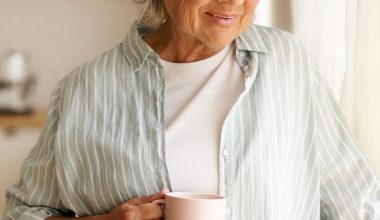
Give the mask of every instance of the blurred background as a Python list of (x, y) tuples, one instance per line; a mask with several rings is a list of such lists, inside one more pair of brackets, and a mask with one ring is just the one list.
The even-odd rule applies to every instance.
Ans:
[[(35, 143), (42, 128), (45, 120), (50, 93), (56, 83), (75, 67), (93, 58), (122, 41), (130, 26), (137, 16), (136, 6), (128, 0), (0, 0), (0, 216), (3, 211), (5, 203), (4, 189), (17, 181), (22, 162)], [(347, 119), (348, 124), (354, 133), (375, 172), (380, 176), (380, 85), (380, 42), (380, 0), (353, 1), (338, 0), (311, 0), (307, 1), (295, 0), (261, 0), (257, 9), (255, 23), (284, 29), (295, 34), (314, 54), (323, 74), (328, 81)]]

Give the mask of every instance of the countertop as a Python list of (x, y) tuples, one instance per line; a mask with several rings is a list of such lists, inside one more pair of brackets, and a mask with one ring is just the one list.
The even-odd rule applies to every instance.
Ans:
[(10, 129), (19, 128), (42, 128), (45, 122), (47, 115), (47, 111), (45, 110), (35, 110), (33, 113), (25, 115), (6, 115), (0, 114), (0, 128)]

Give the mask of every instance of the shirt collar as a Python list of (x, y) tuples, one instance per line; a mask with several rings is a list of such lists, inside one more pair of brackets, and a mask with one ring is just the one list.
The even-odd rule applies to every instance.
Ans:
[[(126, 58), (132, 66), (134, 70), (140, 68), (140, 67), (148, 56), (151, 55), (157, 60), (161, 58), (142, 40), (141, 36), (143, 36), (151, 31), (150, 29), (142, 27), (136, 21), (131, 26), (129, 34), (125, 38), (122, 44), (124, 54)], [(257, 25), (251, 25), (246, 31), (239, 35), (236, 39), (236, 44), (237, 50), (243, 50), (253, 52), (266, 53), (267, 51), (263, 40), (257, 29)]]
[(238, 50), (243, 50), (252, 52), (267, 53), (267, 50), (263, 39), (258, 30), (258, 26), (254, 24), (254, 25), (249, 26), (249, 27), (246, 31), (239, 35), (236, 39), (236, 45)]
[(142, 40), (141, 36), (143, 36), (151, 31), (151, 30), (138, 25), (138, 23), (134, 22), (131, 27), (129, 32), (125, 38), (122, 44), (123, 51), (126, 58), (132, 66), (134, 70), (138, 69), (145, 61), (148, 56), (152, 54), (157, 59), (159, 59), (159, 56)]

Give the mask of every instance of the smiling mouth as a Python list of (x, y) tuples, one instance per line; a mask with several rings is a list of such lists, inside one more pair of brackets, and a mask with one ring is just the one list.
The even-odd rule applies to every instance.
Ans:
[(217, 18), (227, 20), (233, 19), (233, 18), (237, 16), (229, 15), (214, 14), (207, 12), (206, 13), (207, 15)]

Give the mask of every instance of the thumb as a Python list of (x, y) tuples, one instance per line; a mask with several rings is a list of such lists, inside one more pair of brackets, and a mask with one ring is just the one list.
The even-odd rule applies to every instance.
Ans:
[(154, 201), (160, 199), (162, 199), (166, 196), (164, 195), (170, 191), (166, 188), (165, 188), (160, 191), (154, 194), (142, 197), (134, 198), (126, 202), (126, 204), (131, 205), (137, 206), (143, 204), (150, 203)]

